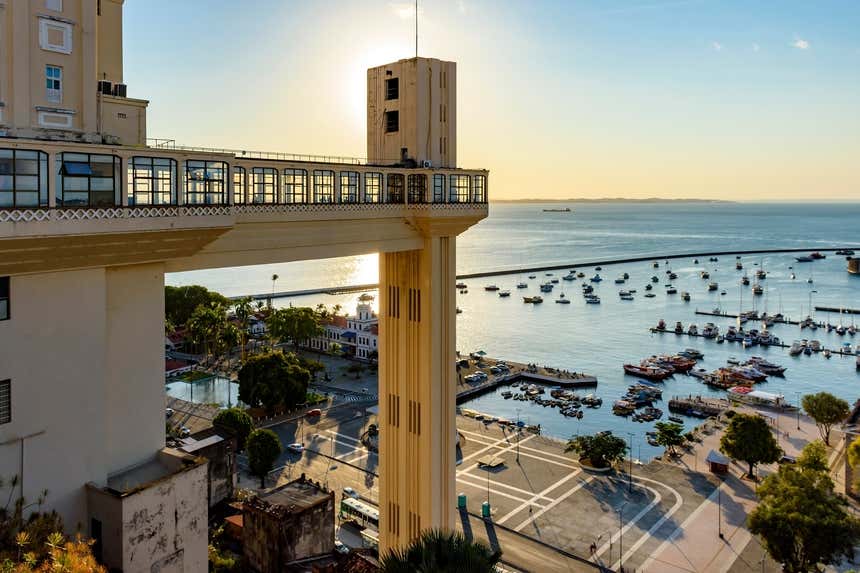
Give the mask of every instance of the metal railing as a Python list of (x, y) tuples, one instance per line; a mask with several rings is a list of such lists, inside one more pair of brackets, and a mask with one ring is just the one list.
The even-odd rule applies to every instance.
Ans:
[(191, 152), (214, 153), (233, 156), (237, 159), (290, 161), (358, 165), (396, 165), (400, 163), (401, 159), (370, 159), (363, 157), (355, 157), (328, 155), (300, 154), (223, 148), (215, 148), (181, 145), (177, 144), (174, 139), (152, 138), (147, 138), (147, 146), (151, 148)]

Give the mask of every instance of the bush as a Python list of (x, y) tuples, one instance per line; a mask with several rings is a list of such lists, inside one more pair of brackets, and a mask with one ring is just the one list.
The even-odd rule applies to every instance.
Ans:
[(283, 451), (279, 438), (273, 431), (266, 429), (257, 429), (252, 431), (247, 440), (246, 445), (250, 469), (253, 475), (261, 478), (261, 487), (265, 487), (265, 478), (269, 471), (273, 469), (274, 462)]

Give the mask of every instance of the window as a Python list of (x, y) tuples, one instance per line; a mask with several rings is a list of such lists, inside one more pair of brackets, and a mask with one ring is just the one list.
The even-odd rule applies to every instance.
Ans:
[(11, 422), (11, 380), (4, 380), (0, 382), (0, 424), (6, 424)]
[(466, 203), (470, 201), (470, 175), (450, 175), (449, 186), (449, 201), (453, 203)]
[(177, 164), (175, 160), (167, 158), (139, 157), (131, 157), (128, 168), (128, 201), (130, 206), (161, 205), (171, 205), (176, 204), (177, 192)]
[(302, 204), (307, 202), (307, 174), (306, 170), (300, 169), (285, 169), (283, 173), (284, 197), (284, 201), (289, 204)]
[(39, 18), (39, 35), (40, 47), (44, 50), (68, 54), (72, 54), (72, 26), (71, 24), (47, 18)]
[(397, 100), (399, 97), (399, 78), (389, 78), (385, 80), (386, 95), (385, 100)]
[(474, 202), (479, 203), (485, 203), (487, 200), (486, 177), (485, 175), (474, 175)]
[(313, 203), (334, 203), (334, 171), (329, 171), (315, 170), (313, 174), (314, 182), (314, 194)]
[(13, 208), (46, 206), (48, 202), (48, 172), (47, 165), (48, 157), (46, 153), (38, 151), (11, 149), (0, 149), (0, 208)]
[(340, 172), (340, 183), (341, 187), (340, 192), (340, 202), (345, 203), (357, 203), (358, 199), (359, 173), (352, 171)]
[(62, 12), (63, 8), (63, 4), (62, 0), (45, 0), (45, 8), (49, 10), (57, 11), (58, 12)]
[(104, 207), (119, 205), (120, 179), (120, 158), (112, 155), (83, 154), (79, 153), (60, 153), (59, 158), (60, 165), (57, 202), (58, 206), (67, 207)]
[(433, 175), (433, 203), (445, 203), (445, 175), (439, 174)]
[(62, 68), (51, 65), (46, 65), (46, 100), (49, 102), (58, 104), (62, 102)]
[(249, 193), (249, 202), (256, 204), (273, 204), (278, 202), (278, 172), (277, 168), (261, 167), (252, 168), (251, 175)]
[(243, 167), (233, 167), (233, 204), (244, 204), (246, 201), (245, 187), (246, 179), (246, 169)]
[(426, 196), (427, 178), (425, 174), (410, 174), (407, 179), (408, 185), (408, 203), (426, 203)]
[(394, 173), (387, 176), (387, 203), (404, 203), (404, 175)]
[(365, 173), (365, 194), (364, 201), (367, 203), (379, 203), (381, 196), (383, 174), (379, 173)]
[(393, 110), (391, 111), (385, 111), (385, 133), (399, 132), (399, 110)]
[(0, 277), (0, 320), (8, 320), (10, 317), (10, 277)]
[(195, 160), (187, 160), (186, 165), (186, 184), (185, 203), (190, 205), (201, 204), (225, 204), (225, 193), (227, 166), (226, 162)]

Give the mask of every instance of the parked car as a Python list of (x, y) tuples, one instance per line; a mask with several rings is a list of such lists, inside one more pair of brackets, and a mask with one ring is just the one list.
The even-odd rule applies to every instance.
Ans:
[(287, 447), (288, 450), (294, 453), (299, 453), (299, 454), (303, 452), (304, 448), (303, 444), (301, 443), (296, 442), (296, 443), (289, 444)]
[(322, 413), (321, 409), (310, 409), (306, 414), (307, 417), (314, 417), (321, 416)]
[(166, 418), (170, 418), (175, 412), (174, 409), (168, 407), (167, 409), (166, 407)]
[(184, 426), (182, 426), (179, 431), (179, 436), (182, 438), (190, 437), (191, 433), (190, 429)]
[(349, 553), (350, 552), (350, 548), (338, 540), (335, 540), (335, 551), (340, 554), (344, 555)]
[(344, 487), (343, 490), (343, 494), (347, 496), (355, 499), (359, 499), (360, 495), (357, 491), (350, 487)]

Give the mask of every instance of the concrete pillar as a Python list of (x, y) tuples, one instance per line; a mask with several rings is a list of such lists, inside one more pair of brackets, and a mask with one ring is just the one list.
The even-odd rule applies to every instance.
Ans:
[(455, 513), (455, 454), (456, 436), (455, 413), (456, 382), (455, 365), (455, 261), (456, 237), (429, 235), (422, 250), (380, 254), (380, 332), (379, 343), (380, 425), (380, 549), (383, 554), (391, 548), (405, 545), (427, 528), (453, 529)]

